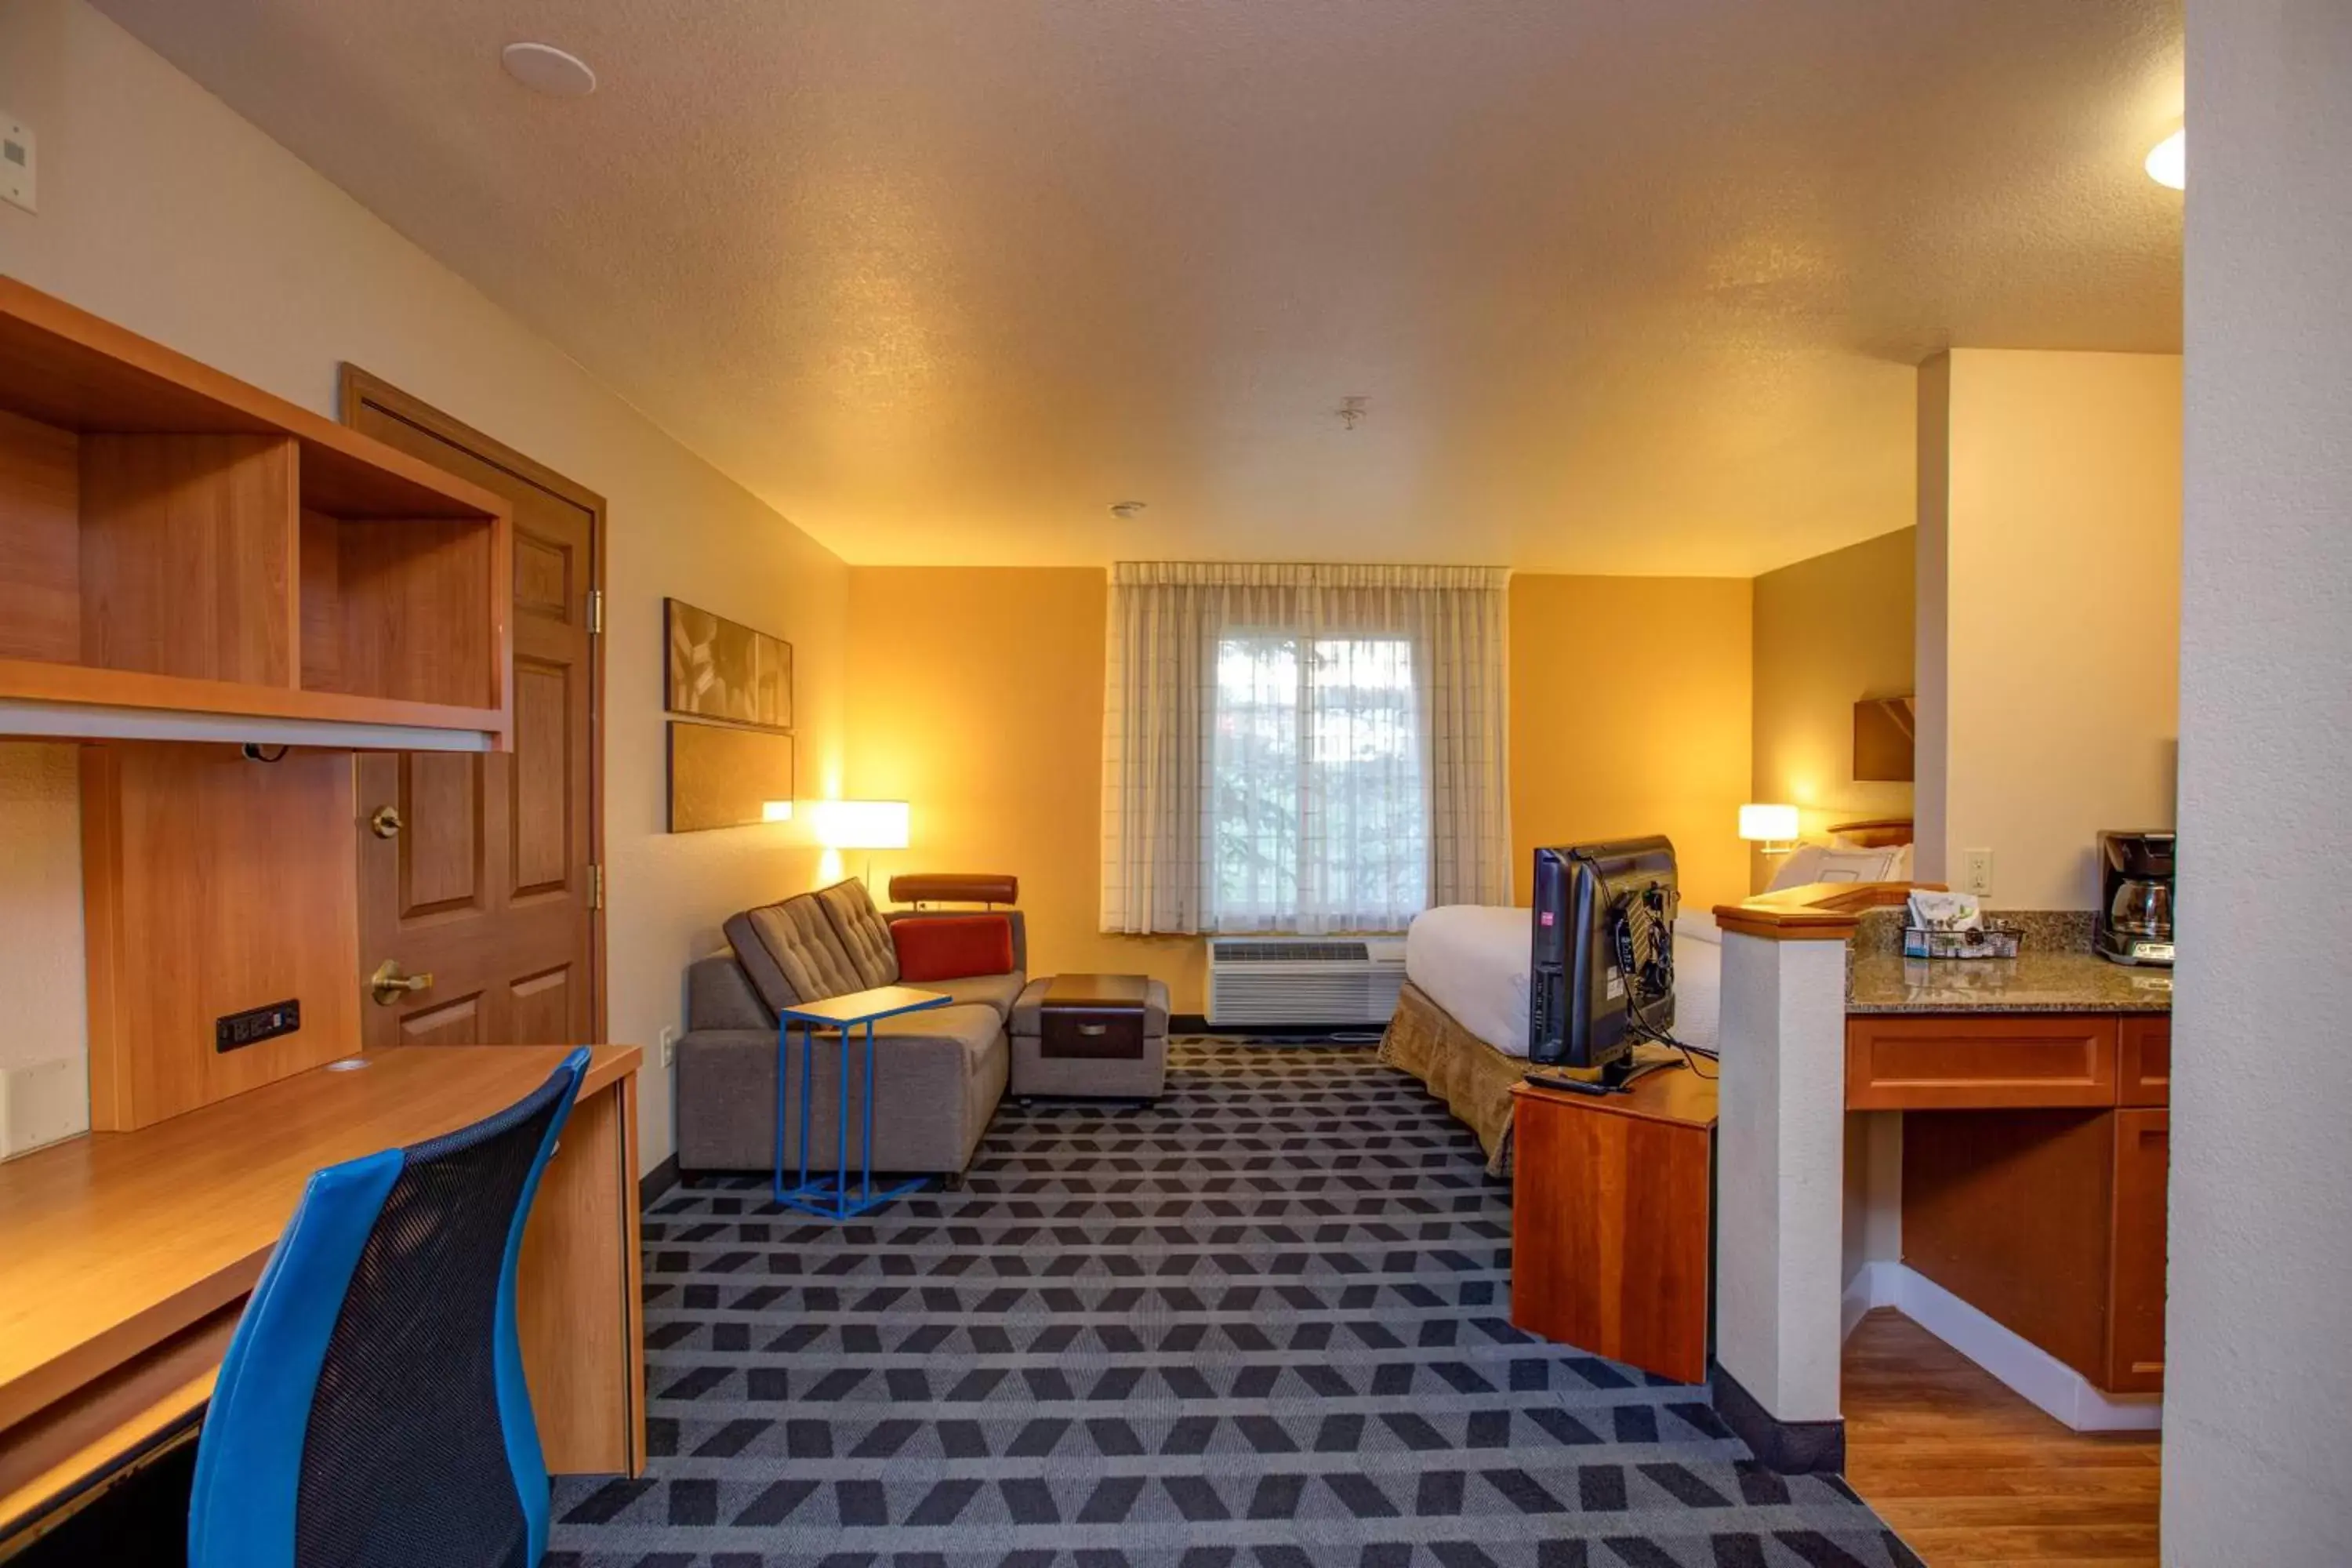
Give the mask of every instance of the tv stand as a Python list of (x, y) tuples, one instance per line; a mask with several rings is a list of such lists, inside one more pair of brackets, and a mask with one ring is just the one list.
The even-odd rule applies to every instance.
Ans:
[(1626, 1093), (1633, 1084), (1654, 1072), (1684, 1065), (1682, 1055), (1665, 1047), (1643, 1046), (1631, 1055), (1588, 1072), (1566, 1068), (1536, 1068), (1526, 1074), (1526, 1081), (1545, 1089), (1597, 1096)]
[(1624, 1093), (1559, 1092), (1532, 1081), (1514, 1087), (1511, 1323), (1528, 1332), (1684, 1383), (1704, 1382), (1708, 1369), (1713, 1134), (1717, 1117), (1717, 1083), (1693, 1071), (1639, 1075)]

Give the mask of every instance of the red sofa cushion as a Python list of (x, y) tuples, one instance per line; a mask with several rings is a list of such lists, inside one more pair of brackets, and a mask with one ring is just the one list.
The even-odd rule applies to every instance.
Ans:
[(1002, 913), (898, 920), (890, 925), (903, 984), (1007, 973), (1014, 968), (1011, 923)]

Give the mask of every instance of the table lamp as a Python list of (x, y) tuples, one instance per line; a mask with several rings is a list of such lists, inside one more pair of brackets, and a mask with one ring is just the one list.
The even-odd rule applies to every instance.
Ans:
[(813, 803), (813, 820), (818, 840), (825, 847), (836, 850), (867, 850), (865, 879), (871, 885), (872, 850), (902, 849), (908, 846), (909, 807), (904, 801), (823, 800)]
[(1756, 844), (1760, 852), (1768, 856), (1786, 855), (1793, 849), (1800, 832), (1799, 809), (1794, 805), (1748, 803), (1738, 807), (1738, 837)]

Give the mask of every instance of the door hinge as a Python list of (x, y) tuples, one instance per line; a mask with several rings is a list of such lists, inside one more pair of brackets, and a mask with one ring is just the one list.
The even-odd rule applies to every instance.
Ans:
[(586, 598), (586, 611), (587, 629), (590, 635), (602, 635), (604, 630), (604, 591), (600, 588), (593, 588), (588, 591)]
[(604, 906), (604, 877), (603, 866), (599, 863), (592, 863), (588, 868), (589, 876), (589, 906), (592, 910), (601, 910)]

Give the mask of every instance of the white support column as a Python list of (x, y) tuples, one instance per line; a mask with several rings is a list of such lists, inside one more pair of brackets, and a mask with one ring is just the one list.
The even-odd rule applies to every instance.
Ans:
[(1851, 921), (1787, 927), (1775, 937), (1727, 929), (1724, 939), (1717, 1180), (1717, 1345), (1718, 1407), (1767, 1464), (1787, 1470), (1837, 1468), (1843, 1463), (1840, 1384), (1844, 1108), (1845, 957)]

